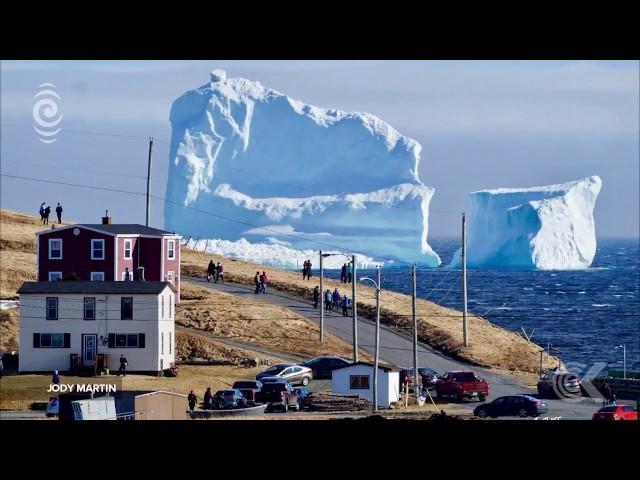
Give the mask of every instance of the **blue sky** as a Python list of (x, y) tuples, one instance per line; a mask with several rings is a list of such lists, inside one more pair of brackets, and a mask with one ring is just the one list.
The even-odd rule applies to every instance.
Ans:
[[(373, 113), (422, 144), (421, 179), (436, 189), (430, 222), (430, 237), (458, 235), (459, 217), (436, 211), (461, 211), (468, 208), (468, 192), (486, 188), (531, 186), (564, 182), (596, 174), (604, 178), (595, 213), (597, 233), (600, 237), (639, 237), (639, 108), (639, 62), (535, 61), (213, 61), (143, 61), (2, 62), (0, 69), (1, 91), (1, 173), (144, 192), (148, 137), (155, 136), (153, 178), (154, 193), (163, 197), (168, 167), (169, 112), (172, 102), (185, 91), (207, 83), (209, 70), (224, 68), (230, 77), (247, 77), (304, 102), (328, 108)], [(70, 219), (95, 222), (107, 207), (118, 222), (145, 222), (143, 198), (2, 178), (0, 200), (3, 207), (35, 212), (41, 202), (62, 202)], [(43, 144), (33, 129), (32, 108), (40, 83), (55, 83), (64, 117), (55, 143)], [(152, 202), (152, 224), (162, 227), (162, 202)], [(123, 136), (90, 135), (74, 131), (118, 134)]]

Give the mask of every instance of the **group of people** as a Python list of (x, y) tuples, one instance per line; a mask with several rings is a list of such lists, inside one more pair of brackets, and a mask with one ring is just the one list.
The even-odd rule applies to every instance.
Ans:
[[(43, 225), (48, 225), (49, 221), (49, 216), (51, 212), (51, 207), (46, 202), (42, 202), (40, 206), (39, 212), (41, 217), (41, 221)], [(60, 203), (58, 203), (56, 209), (55, 209), (58, 221), (58, 225), (62, 223), (62, 216), (63, 208)]]
[[(323, 293), (324, 299), (325, 311), (329, 311), (338, 310), (342, 307), (343, 316), (348, 316), (348, 309), (350, 306), (350, 299), (345, 295), (341, 297), (337, 287), (332, 293), (329, 288)], [(314, 308), (318, 308), (320, 297), (320, 293), (319, 286), (315, 286), (313, 294), (314, 300)]]
[(341, 268), (341, 283), (347, 283), (351, 284), (352, 280), (353, 271), (351, 262), (347, 263), (349, 264), (345, 263)]
[(255, 277), (254, 276), (255, 292), (253, 293), (257, 294), (261, 293), (266, 294), (267, 292), (268, 279), (267, 275), (264, 270), (261, 275), (259, 271), (257, 271)]
[(304, 281), (305, 277), (308, 281), (311, 277), (312, 273), (312, 263), (310, 259), (307, 259), (303, 264), (303, 268), (302, 272)]
[(223, 267), (219, 261), (216, 266), (212, 260), (209, 263), (207, 270), (207, 282), (210, 282), (213, 278), (214, 283), (218, 283), (218, 280), (221, 280), (224, 284), (224, 271)]

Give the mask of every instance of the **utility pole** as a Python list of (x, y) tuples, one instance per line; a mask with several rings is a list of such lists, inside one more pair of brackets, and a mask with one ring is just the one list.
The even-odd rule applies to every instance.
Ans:
[(150, 181), (151, 169), (152, 155), (153, 137), (150, 137), (149, 143), (148, 164), (147, 184), (146, 197), (146, 225), (148, 228), (150, 220)]
[(461, 250), (462, 272), (463, 307), (463, 340), (465, 348), (469, 346), (467, 317), (467, 296), (466, 261), (466, 221), (465, 214), (463, 211), (462, 216), (462, 246)]
[(374, 369), (374, 382), (373, 387), (374, 407), (374, 411), (378, 411), (378, 375), (379, 353), (380, 320), (380, 294), (381, 272), (379, 265), (377, 269), (376, 303), (376, 331), (375, 346)]
[(354, 253), (352, 256), (352, 307), (353, 329), (353, 363), (358, 362), (358, 341), (357, 318), (357, 310), (356, 287), (357, 276), (356, 269), (356, 256)]
[(323, 288), (323, 257), (322, 250), (319, 251), (320, 281), (320, 293), (321, 297), (320, 308), (320, 342), (323, 343), (324, 339), (324, 312), (325, 296)]
[(416, 304), (416, 268), (415, 263), (412, 267), (412, 306), (413, 328), (413, 337), (414, 383), (414, 387), (416, 398), (419, 397), (419, 385), (418, 381), (419, 377), (418, 366), (418, 332), (417, 327)]

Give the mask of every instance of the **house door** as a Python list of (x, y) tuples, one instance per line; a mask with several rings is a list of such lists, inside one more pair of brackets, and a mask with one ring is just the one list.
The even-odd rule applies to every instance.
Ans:
[(82, 352), (83, 366), (91, 367), (95, 366), (97, 343), (97, 334), (82, 334)]

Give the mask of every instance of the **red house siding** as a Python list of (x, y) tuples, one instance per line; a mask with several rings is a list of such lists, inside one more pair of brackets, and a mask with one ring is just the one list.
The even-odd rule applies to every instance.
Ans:
[(140, 264), (145, 267), (145, 280), (150, 281), (164, 281), (161, 277), (161, 266), (160, 262), (161, 254), (161, 243), (160, 238), (139, 237), (140, 260)]
[[(174, 286), (178, 292), (177, 299), (179, 299), (180, 289), (180, 261), (179, 263), (180, 255), (179, 251), (180, 249), (180, 243), (178, 238), (170, 239), (163, 239), (164, 243), (163, 253), (164, 271), (164, 276), (166, 277), (160, 280), (168, 280), (167, 276), (170, 271), (174, 271)], [(168, 259), (168, 246), (169, 240), (173, 240), (175, 247), (175, 252), (174, 259)]]
[[(131, 279), (134, 279), (137, 272), (138, 244), (138, 237), (118, 237), (116, 239), (118, 247), (117, 248), (117, 261), (116, 268), (118, 280), (122, 280), (122, 275), (128, 267), (131, 274)], [(125, 247), (124, 249), (125, 240), (131, 240), (131, 259), (125, 259)], [(146, 272), (145, 271), (145, 279), (150, 281), (154, 279), (147, 278)]]
[[(73, 229), (55, 230), (38, 235), (38, 281), (48, 281), (49, 272), (61, 271), (63, 276), (74, 273), (82, 280), (90, 280), (91, 271), (104, 272), (104, 281), (112, 281), (114, 269), (114, 237), (79, 227), (80, 235), (73, 235)], [(52, 237), (62, 239), (62, 259), (58, 260), (49, 259), (49, 241)], [(91, 239), (104, 239), (104, 260), (91, 260)]]

